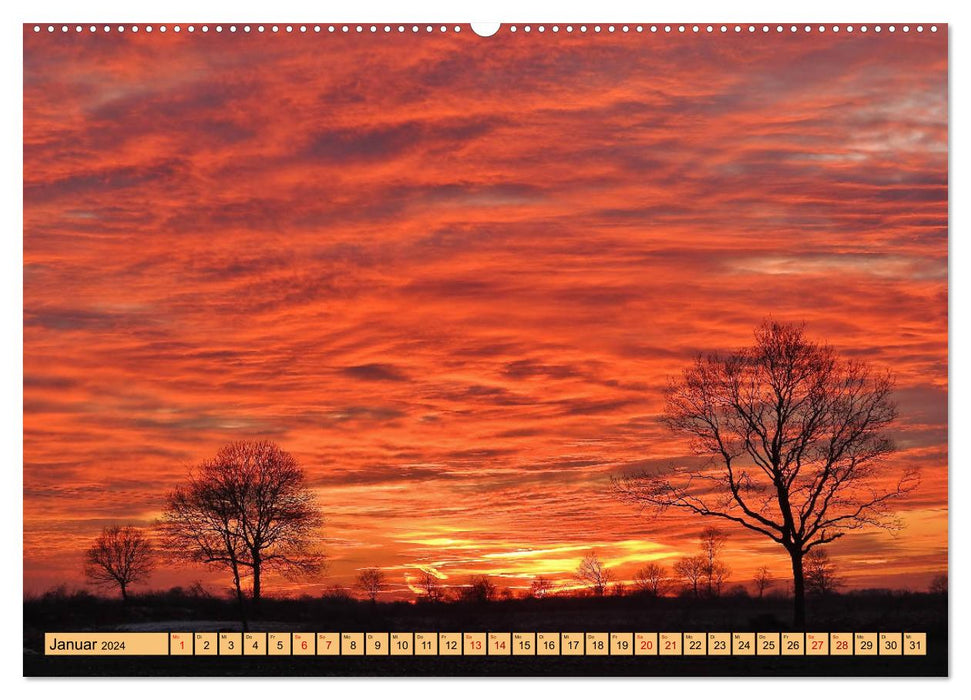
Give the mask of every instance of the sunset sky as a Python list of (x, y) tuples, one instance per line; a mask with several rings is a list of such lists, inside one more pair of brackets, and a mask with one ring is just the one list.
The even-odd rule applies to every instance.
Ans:
[[(901, 533), (855, 532), (829, 549), (852, 586), (924, 587), (947, 566), (947, 32), (790, 34), (509, 33), (481, 39), (470, 32), (258, 33), (32, 32), (24, 34), (24, 587), (34, 593), (62, 583), (80, 587), (82, 551), (106, 524), (151, 524), (185, 471), (232, 440), (269, 438), (299, 458), (323, 506), (328, 570), (312, 581), (267, 580), (267, 593), (310, 592), (350, 583), (359, 568), (379, 565), (390, 578), (389, 597), (412, 597), (408, 584), (424, 568), (451, 585), (483, 572), (517, 588), (539, 574), (567, 584), (582, 555), (594, 549), (623, 580), (648, 560), (671, 563), (694, 550), (703, 521), (679, 515), (653, 522), (610, 495), (611, 475), (690, 462), (690, 447), (658, 423), (663, 388), (697, 353), (745, 346), (763, 318), (807, 322), (807, 333), (896, 374), (899, 416), (888, 480), (910, 465), (922, 471), (921, 488), (900, 503)], [(748, 583), (761, 564), (783, 578), (789, 564), (781, 547), (734, 529), (726, 554), (734, 583)], [(218, 592), (231, 583), (223, 572), (162, 566), (147, 585), (159, 588), (201, 580)]]

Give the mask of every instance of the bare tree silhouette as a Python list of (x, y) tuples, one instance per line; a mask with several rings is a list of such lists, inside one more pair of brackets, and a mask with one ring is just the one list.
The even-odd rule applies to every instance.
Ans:
[(655, 597), (661, 597), (666, 593), (668, 585), (666, 568), (655, 562), (651, 562), (637, 570), (634, 576), (634, 585), (637, 590)]
[(324, 590), (321, 595), (322, 598), (331, 601), (344, 603), (353, 601), (354, 599), (348, 587), (335, 583)]
[(595, 552), (591, 552), (584, 556), (576, 572), (576, 577), (581, 581), (589, 585), (595, 596), (603, 596), (606, 592), (608, 584), (611, 579), (611, 572), (603, 563), (599, 558)]
[(445, 592), (437, 577), (429, 571), (421, 570), (418, 577), (417, 587), (419, 588), (421, 597), (430, 602), (437, 602), (443, 600)]
[(489, 602), (496, 599), (500, 593), (488, 576), (482, 575), (471, 576), (468, 586), (462, 589), (460, 596), (463, 600), (481, 603)]
[(153, 570), (155, 565), (153, 548), (148, 538), (141, 529), (130, 525), (122, 527), (118, 526), (106, 527), (85, 554), (84, 573), (88, 580), (99, 586), (118, 586), (122, 599), (128, 601), (128, 588), (131, 584), (147, 579)]
[(550, 579), (543, 576), (539, 576), (532, 580), (529, 591), (529, 595), (536, 598), (544, 598), (548, 596), (552, 593), (554, 587), (553, 583)]
[(937, 595), (942, 595), (946, 596), (948, 592), (948, 575), (945, 573), (937, 575), (933, 578), (929, 587), (929, 593)]
[(758, 598), (762, 599), (766, 590), (772, 586), (772, 574), (766, 566), (761, 566), (756, 572), (753, 581), (758, 594)]
[(384, 573), (378, 568), (370, 567), (360, 571), (356, 579), (356, 585), (358, 589), (362, 591), (372, 604), (375, 602), (383, 587), (386, 579)]
[(715, 527), (706, 527), (700, 535), (700, 543), (703, 556), (705, 560), (705, 570), (704, 574), (706, 586), (706, 592), (709, 598), (720, 596), (725, 581), (731, 573), (731, 569), (719, 559), (720, 554), (724, 547), (728, 537), (723, 531)]
[(700, 586), (706, 574), (707, 566), (707, 562), (704, 556), (700, 555), (685, 557), (677, 561), (674, 566), (675, 573), (682, 579), (686, 590), (690, 591), (695, 598), (700, 597)]
[(842, 578), (838, 575), (836, 566), (824, 549), (814, 549), (805, 557), (805, 582), (807, 594), (821, 597), (833, 594), (843, 585)]
[(159, 526), (167, 551), (176, 558), (230, 570), (245, 627), (244, 598), (241, 581), (247, 575), (252, 577), (252, 599), (257, 605), (261, 596), (262, 574), (267, 570), (278, 570), (289, 576), (317, 572), (323, 557), (313, 550), (316, 535), (323, 522), (313, 492), (306, 486), (304, 472), (292, 455), (270, 442), (236, 442), (223, 447), (215, 457), (191, 471), (185, 484), (179, 486), (169, 495)]
[(617, 496), (657, 514), (671, 508), (734, 523), (771, 539), (786, 549), (792, 564), (795, 625), (805, 626), (805, 583), (803, 559), (810, 551), (865, 526), (896, 528), (900, 524), (889, 509), (892, 500), (917, 487), (917, 471), (907, 470), (892, 487), (882, 488), (875, 480), (894, 445), (884, 432), (897, 416), (892, 398), (893, 380), (889, 373), (878, 373), (861, 361), (840, 359), (833, 347), (808, 340), (801, 325), (766, 322), (756, 330), (754, 345), (725, 355), (703, 355), (669, 387), (664, 422), (673, 432), (688, 437), (693, 451), (709, 460), (701, 468), (676, 468), (665, 473), (639, 473), (613, 480)]

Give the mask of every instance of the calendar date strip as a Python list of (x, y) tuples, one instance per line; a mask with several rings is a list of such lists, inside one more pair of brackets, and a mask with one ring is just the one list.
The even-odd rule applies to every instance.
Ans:
[(212, 632), (70, 633), (45, 633), (44, 653), (48, 656), (498, 656), (924, 656), (928, 653), (926, 633), (914, 632), (503, 632)]

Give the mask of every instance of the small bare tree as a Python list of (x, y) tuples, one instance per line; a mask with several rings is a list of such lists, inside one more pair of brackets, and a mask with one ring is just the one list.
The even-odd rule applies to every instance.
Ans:
[(154, 568), (154, 555), (152, 545), (142, 530), (131, 525), (122, 527), (118, 526), (104, 528), (101, 534), (87, 551), (85, 557), (84, 573), (88, 580), (98, 586), (118, 586), (122, 599), (128, 601), (128, 588), (131, 584), (147, 579)]
[(589, 585), (595, 596), (604, 596), (611, 577), (611, 572), (603, 563), (599, 558), (595, 552), (591, 552), (584, 556), (576, 572), (576, 577), (581, 581)]
[(753, 580), (759, 599), (762, 599), (766, 590), (772, 586), (772, 574), (766, 566), (761, 566), (756, 572)]
[(468, 585), (462, 589), (460, 595), (461, 599), (470, 602), (485, 603), (496, 599), (501, 593), (487, 575), (476, 575), (471, 577)]
[(705, 575), (706, 587), (708, 597), (716, 598), (721, 596), (725, 585), (731, 573), (731, 569), (721, 561), (716, 561), (713, 566), (706, 565)]
[(709, 598), (720, 596), (725, 581), (732, 571), (719, 558), (728, 538), (723, 531), (715, 527), (706, 527), (700, 535), (700, 543), (703, 556), (705, 560), (705, 574), (706, 592)]
[(686, 590), (690, 591), (696, 598), (700, 596), (700, 586), (705, 577), (707, 568), (707, 563), (704, 557), (699, 555), (682, 558), (674, 564), (674, 572), (681, 578)]
[(252, 598), (255, 605), (260, 600), (263, 572), (274, 568), (289, 576), (313, 573), (319, 570), (323, 558), (313, 547), (322, 520), (314, 493), (307, 487), (304, 472), (292, 455), (270, 442), (236, 442), (223, 447), (215, 456), (190, 472), (187, 482), (170, 493), (159, 526), (168, 552), (175, 558), (230, 570), (245, 627), (244, 598), (241, 581), (246, 576), (252, 577)]
[(946, 596), (948, 592), (948, 575), (945, 573), (937, 575), (933, 578), (929, 587), (929, 593), (936, 595), (941, 595)]
[(702, 468), (679, 468), (665, 472), (635, 474), (613, 481), (619, 497), (659, 514), (671, 508), (745, 527), (781, 545), (791, 557), (794, 594), (794, 622), (799, 628), (805, 625), (805, 580), (802, 560), (810, 551), (865, 526), (895, 528), (900, 525), (890, 509), (891, 501), (917, 487), (917, 472), (909, 470), (889, 489), (882, 488), (877, 478), (894, 445), (885, 432), (897, 415), (892, 397), (893, 381), (889, 374), (877, 372), (861, 361), (841, 359), (832, 347), (808, 340), (803, 326), (766, 322), (756, 332), (754, 345), (728, 354), (702, 356), (669, 387), (663, 422), (673, 431), (688, 438), (693, 451), (709, 460)]
[(805, 557), (805, 580), (807, 593), (819, 597), (823, 597), (835, 593), (843, 583), (837, 572), (836, 565), (831, 560), (824, 549), (814, 549)]
[(541, 598), (547, 597), (553, 591), (553, 582), (548, 578), (540, 576), (533, 579), (530, 585), (529, 593), (530, 597)]
[(417, 586), (420, 592), (421, 597), (430, 602), (437, 602), (443, 600), (445, 592), (437, 577), (429, 571), (421, 570), (418, 576)]
[(386, 579), (384, 573), (378, 568), (371, 567), (361, 570), (358, 574), (356, 581), (357, 588), (374, 604), (384, 585)]
[(637, 590), (655, 597), (659, 597), (663, 596), (667, 588), (667, 573), (664, 567), (655, 562), (651, 562), (638, 570), (634, 576), (634, 585)]

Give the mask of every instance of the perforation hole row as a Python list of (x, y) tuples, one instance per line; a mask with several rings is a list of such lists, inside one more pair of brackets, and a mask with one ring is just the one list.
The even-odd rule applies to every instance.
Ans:
[[(857, 25), (705, 24), (671, 25), (615, 24), (519, 25), (502, 26), (500, 31), (529, 34), (536, 33), (598, 34), (625, 33), (678, 34), (703, 34), (827, 33), (938, 32), (938, 25)], [(326, 34), (458, 33), (465, 31), (461, 25), (399, 24), (359, 24), (239, 25), (178, 24), (172, 25), (66, 25), (33, 25), (33, 32), (116, 33), (175, 33), (208, 34), (213, 33)]]

